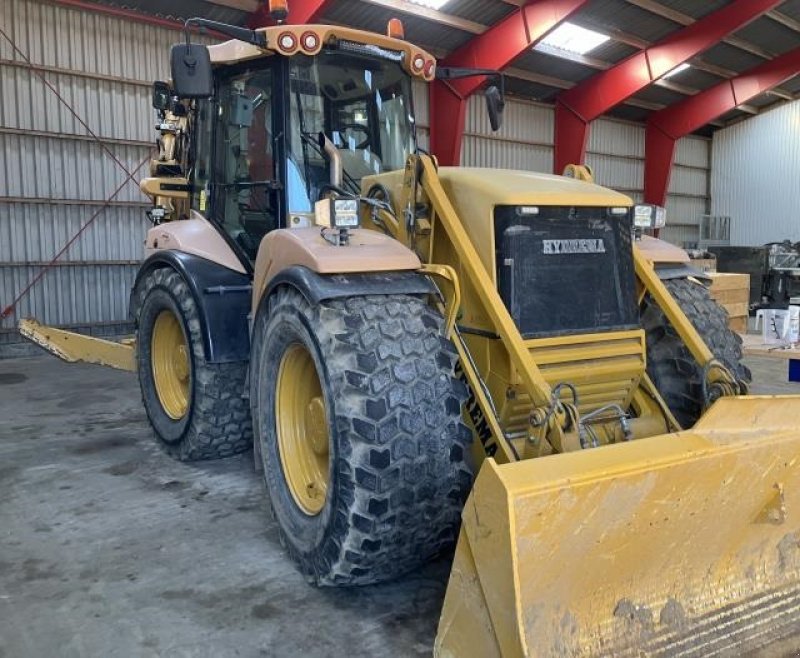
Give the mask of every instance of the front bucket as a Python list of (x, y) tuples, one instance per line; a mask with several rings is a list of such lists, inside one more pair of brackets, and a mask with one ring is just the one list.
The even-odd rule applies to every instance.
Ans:
[(725, 398), (717, 402), (691, 431), (499, 466), (490, 458), (484, 464), (463, 512), (463, 524), (436, 640), (435, 655), (443, 657), (490, 656), (739, 656), (782, 641), (778, 656), (800, 647), (800, 396), (770, 397)]

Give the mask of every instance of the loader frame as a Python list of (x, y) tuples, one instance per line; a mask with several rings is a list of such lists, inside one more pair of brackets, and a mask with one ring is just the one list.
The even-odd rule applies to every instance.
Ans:
[[(398, 200), (399, 208), (413, 208), (422, 197), (430, 203), (431, 215), (413, 222), (399, 221), (386, 212), (381, 213), (380, 224), (404, 244), (416, 245), (419, 233), (428, 234), (432, 245), (436, 231), (443, 230), (453, 247), (455, 261), (460, 264), (463, 279), (478, 292), (475, 296), (489, 320), (492, 332), (502, 343), (533, 404), (530, 420), (532, 428), (528, 441), (537, 444), (546, 440), (560, 452), (580, 447), (573, 421), (578, 416), (573, 404), (564, 400), (548, 383), (530, 352), (531, 342), (523, 338), (498, 291), (487, 276), (477, 251), (440, 181), (435, 160), (428, 155), (418, 154), (409, 157), (404, 174), (405, 197)], [(423, 270), (439, 282), (446, 281), (446, 285), (439, 286), (448, 337), (452, 340), (459, 354), (461, 367), (474, 399), (474, 407), (468, 410), (480, 439), (490, 456), (500, 463), (518, 461), (527, 456), (504, 431), (496, 406), (456, 321), (462, 297), (462, 281), (454, 268), (447, 264), (428, 264)], [(660, 279), (652, 263), (634, 245), (634, 260), (640, 302), (648, 294), (654, 298), (703, 371), (709, 404), (720, 397), (741, 394), (743, 386), (724, 365), (717, 360)], [(645, 372), (640, 383), (645, 395), (639, 395), (638, 402), (647, 414), (659, 419), (645, 425), (640, 435), (645, 436), (682, 429)], [(603, 338), (599, 333), (580, 336), (587, 341)], [(550, 339), (551, 345), (563, 342), (563, 338)], [(426, 254), (418, 253), (422, 261), (426, 262)]]

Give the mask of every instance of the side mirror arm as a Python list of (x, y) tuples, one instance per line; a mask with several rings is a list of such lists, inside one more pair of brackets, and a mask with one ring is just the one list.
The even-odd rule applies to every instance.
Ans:
[(498, 82), (489, 86), (485, 91), (487, 110), (492, 130), (497, 131), (502, 125), (502, 116), (505, 104), (505, 79), (502, 72), (492, 69), (449, 67), (444, 66), (436, 69), (436, 78), (443, 80), (456, 79), (477, 76), (489, 76), (492, 81)]
[(435, 75), (437, 79), (445, 80), (458, 79), (477, 76), (487, 76), (496, 80), (502, 97), (504, 98), (505, 90), (505, 76), (501, 71), (494, 69), (442, 66), (444, 67), (437, 67)]
[(267, 47), (267, 41), (265, 33), (253, 30), (203, 18), (194, 17), (186, 20), (184, 26), (184, 30), (187, 46), (189, 43), (189, 29), (190, 25), (209, 28), (235, 39), (263, 48)]

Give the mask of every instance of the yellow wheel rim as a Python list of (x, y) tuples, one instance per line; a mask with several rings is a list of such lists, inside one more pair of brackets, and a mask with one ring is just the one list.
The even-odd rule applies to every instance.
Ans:
[(158, 398), (166, 414), (175, 421), (184, 417), (188, 410), (189, 402), (190, 366), (188, 346), (180, 323), (175, 314), (168, 310), (162, 310), (157, 317), (154, 324), (151, 341), (151, 354), (153, 377)]
[(277, 376), (275, 410), (278, 445), (284, 477), (295, 501), (303, 512), (312, 516), (318, 514), (324, 506), (329, 482), (329, 434), (327, 417), (321, 385), (314, 361), (305, 347), (299, 344), (291, 344), (283, 355)]

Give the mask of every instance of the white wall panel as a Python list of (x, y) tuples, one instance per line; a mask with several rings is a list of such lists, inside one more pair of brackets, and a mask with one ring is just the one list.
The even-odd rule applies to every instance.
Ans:
[(585, 162), (592, 168), (596, 182), (601, 185), (613, 188), (627, 194), (633, 191), (638, 191), (642, 189), (643, 170), (644, 166), (643, 160), (589, 152)]
[(591, 124), (587, 150), (590, 152), (643, 158), (644, 154), (644, 126), (601, 118)]
[(468, 135), (463, 138), (461, 162), (463, 166), (469, 166), (514, 169), (545, 172), (551, 167), (552, 159), (552, 147), (526, 144), (509, 140), (493, 139)]
[[(95, 141), (78, 141), (47, 137), (33, 136), (22, 132), (18, 134), (0, 134), (0, 197), (24, 197), (32, 201), (48, 199), (92, 200), (104, 201), (126, 180), (127, 175), (111, 156), (122, 163), (131, 173), (148, 158), (152, 149), (148, 147), (107, 144), (105, 149)], [(138, 187), (138, 180), (148, 173), (145, 165), (140, 168), (135, 181), (129, 181), (115, 198), (119, 201), (146, 202)]]
[(661, 235), (667, 240), (676, 244), (695, 243), (699, 237), (699, 218), (706, 213), (706, 198), (699, 198), (670, 195), (667, 200), (667, 226)]
[(731, 216), (731, 242), (737, 245), (756, 245), (787, 239), (800, 241), (800, 132), (800, 101), (796, 101), (716, 132), (713, 139), (711, 188), (712, 214)]
[(710, 165), (710, 141), (707, 139), (689, 136), (679, 140), (676, 146), (675, 163), (679, 165), (684, 165), (709, 169)]
[[(9, 203), (4, 206), (6, 213), (0, 223), (0, 263), (26, 264), (49, 261), (62, 246), (85, 225), (98, 207), (81, 204), (45, 204)], [(141, 260), (144, 254), (143, 235), (150, 226), (144, 215), (142, 206), (118, 206), (105, 209), (88, 227), (61, 259), (66, 262), (127, 261)]]
[(484, 98), (481, 94), (475, 94), (468, 100), (465, 131), (466, 135), (492, 135), (498, 138), (532, 144), (552, 144), (553, 126), (553, 113), (552, 108), (535, 103), (511, 99), (506, 104), (503, 120), (503, 125), (499, 131), (493, 133), (490, 126)]
[(708, 171), (706, 170), (693, 167), (687, 167), (676, 164), (673, 166), (668, 193), (679, 195), (691, 195), (706, 198), (708, 193)]

